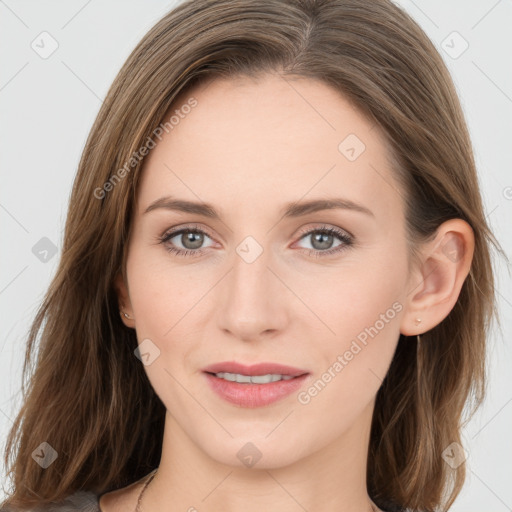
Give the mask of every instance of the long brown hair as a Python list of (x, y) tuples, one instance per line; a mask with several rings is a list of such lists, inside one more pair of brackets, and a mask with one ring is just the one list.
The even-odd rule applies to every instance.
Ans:
[[(468, 222), (475, 234), (475, 249), (471, 268), (454, 309), (440, 324), (423, 335), (421, 349), (402, 334), (387, 376), (378, 392), (372, 425), (366, 480), (371, 498), (382, 508), (432, 511), (441, 505), (450, 507), (466, 480), (464, 463), (454, 470), (443, 461), (442, 453), (453, 441), (462, 444), (460, 433), (467, 404), (466, 423), (484, 398), (486, 381), (486, 339), (496, 308), (490, 244), (503, 253), (485, 220), (471, 143), (456, 91), (444, 62), (422, 29), (402, 10), (389, 0), (189, 0), (178, 5), (155, 25), (132, 52), (112, 84), (88, 137), (73, 186), (59, 267), (29, 332), (23, 371), (23, 404), (8, 436), (4, 460), (14, 487), (5, 503), (15, 507), (60, 500), (81, 488), (101, 494), (133, 483), (158, 466), (161, 455), (165, 408), (149, 383), (143, 367), (133, 353), (137, 346), (136, 333), (122, 324), (113, 280), (118, 272), (125, 272), (126, 247), (143, 159), (134, 157), (150, 140), (178, 95), (207, 79), (274, 73), (320, 80), (339, 91), (383, 131), (392, 150), (396, 177), (404, 185), (408, 236), (412, 255), (418, 243), (429, 238), (443, 221), (458, 217)], [(31, 454), (45, 441), (57, 452), (57, 458), (45, 469), (35, 462)]]

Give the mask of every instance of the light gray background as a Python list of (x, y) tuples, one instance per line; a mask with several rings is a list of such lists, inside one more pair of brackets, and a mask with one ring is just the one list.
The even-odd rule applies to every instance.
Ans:
[[(2, 317), (2, 333), (0, 341), (0, 428), (2, 449), (10, 426), (20, 403), (21, 370), (25, 338), (37, 307), (57, 267), (69, 195), (79, 159), (86, 137), (109, 86), (129, 53), (151, 26), (176, 4), (161, 0), (141, 1), (58, 0), (46, 1), (0, 0), (0, 162), (0, 219), (3, 239), (0, 269), (0, 309)], [(456, 1), (399, 0), (399, 4), (417, 20), (436, 45), (448, 65), (458, 89), (474, 144), (480, 179), (488, 220), (510, 258), (512, 252), (512, 165), (511, 139), (512, 129), (512, 77), (510, 56), (512, 47), (512, 3), (506, 0)], [(464, 489), (451, 510), (455, 512), (512, 511), (512, 408), (511, 343), (512, 291), (510, 275), (502, 261), (497, 262), (502, 333), (497, 330), (490, 341), (491, 367), (488, 398), (484, 406), (464, 431), (467, 453), (468, 478)], [(56, 246), (57, 253), (43, 263), (31, 250), (45, 236)], [(49, 49), (51, 41), (40, 42), (44, 30), (59, 43), (56, 52), (44, 59), (32, 49), (31, 44)], [(6, 485), (5, 470), (2, 466), (2, 483)]]

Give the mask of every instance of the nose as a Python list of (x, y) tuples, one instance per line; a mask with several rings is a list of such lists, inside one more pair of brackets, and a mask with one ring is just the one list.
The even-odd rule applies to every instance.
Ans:
[(244, 341), (254, 341), (275, 336), (285, 328), (290, 316), (285, 303), (290, 302), (289, 292), (286, 287), (276, 275), (276, 271), (272, 267), (272, 258), (269, 250), (265, 249), (253, 260), (255, 254), (250, 253), (258, 248), (249, 244), (249, 250), (245, 251), (242, 243), (234, 255), (232, 268), (226, 276), (221, 285), (218, 308), (216, 312), (220, 329), (238, 339)]

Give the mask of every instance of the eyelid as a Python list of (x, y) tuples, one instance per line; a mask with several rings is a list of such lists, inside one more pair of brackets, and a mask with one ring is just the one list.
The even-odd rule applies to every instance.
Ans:
[(191, 224), (187, 224), (175, 226), (171, 228), (166, 229), (159, 238), (167, 238), (175, 235), (183, 231), (194, 231), (203, 232), (209, 236), (210, 238), (215, 239), (210, 230), (202, 225), (193, 223)]
[(349, 238), (353, 239), (355, 238), (353, 234), (347, 230), (338, 226), (332, 225), (325, 223), (316, 223), (313, 227), (309, 226), (308, 227), (300, 228), (298, 236), (302, 236), (306, 234), (309, 234), (313, 231), (317, 231), (328, 230), (333, 229), (340, 232), (340, 234), (345, 234)]

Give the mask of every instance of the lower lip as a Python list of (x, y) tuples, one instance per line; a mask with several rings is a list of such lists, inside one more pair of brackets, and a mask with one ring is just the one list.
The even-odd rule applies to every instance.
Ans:
[(217, 377), (209, 373), (205, 373), (208, 382), (211, 388), (223, 399), (233, 404), (243, 407), (252, 408), (265, 406), (284, 398), (295, 392), (301, 387), (308, 376), (307, 374), (287, 380), (282, 380), (265, 384), (258, 384), (231, 382)]

